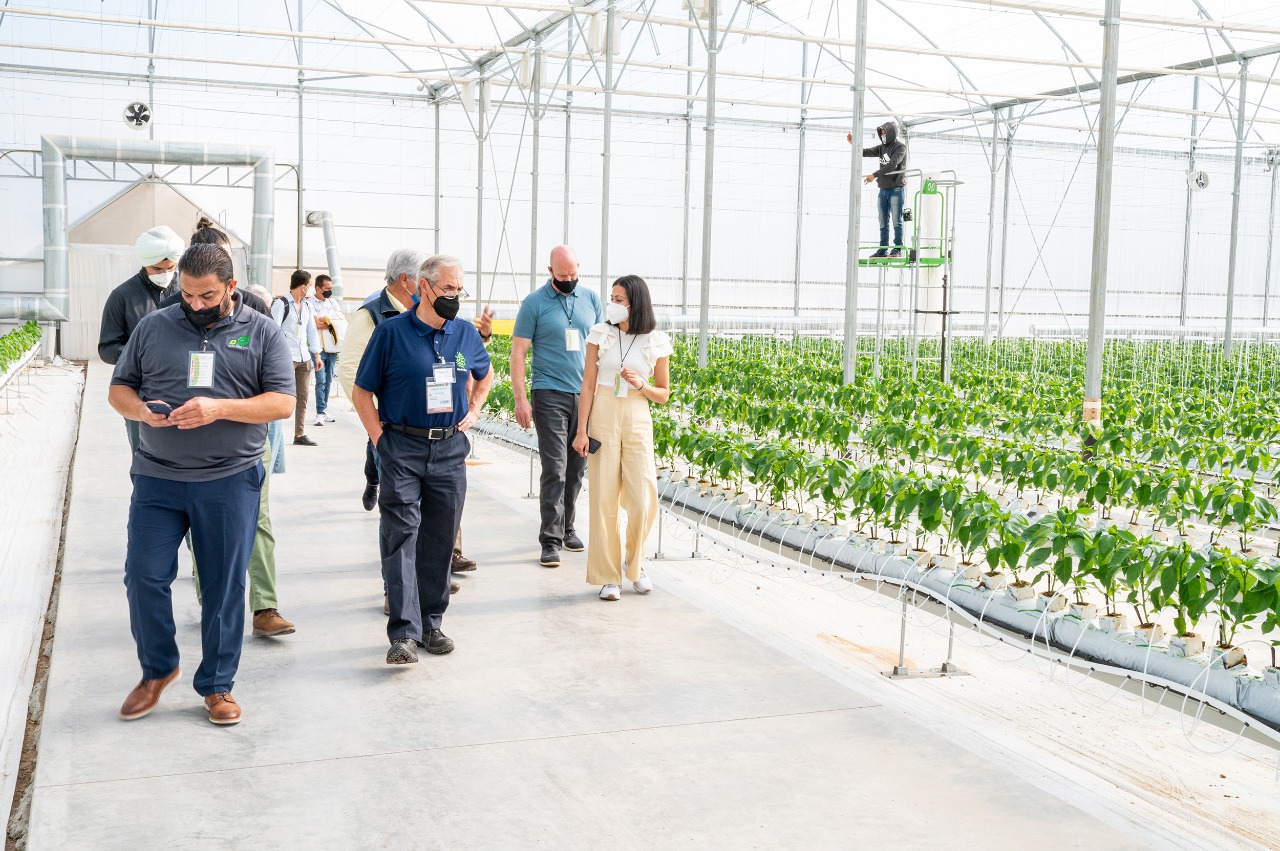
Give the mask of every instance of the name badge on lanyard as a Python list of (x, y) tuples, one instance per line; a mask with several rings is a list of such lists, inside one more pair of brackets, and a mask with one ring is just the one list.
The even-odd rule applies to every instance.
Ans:
[(191, 351), (189, 356), (187, 387), (192, 388), (213, 388), (215, 368), (215, 353), (206, 351)]
[(570, 327), (566, 329), (566, 350), (572, 352), (582, 351), (582, 340), (581, 333), (578, 329)]
[(455, 382), (456, 378), (456, 366), (455, 362), (448, 362), (446, 363), (436, 363), (433, 370), (434, 378), (434, 383), (445, 384), (451, 384)]
[(427, 406), (427, 414), (451, 413), (453, 409), (453, 383), (442, 383), (427, 379), (426, 384)]

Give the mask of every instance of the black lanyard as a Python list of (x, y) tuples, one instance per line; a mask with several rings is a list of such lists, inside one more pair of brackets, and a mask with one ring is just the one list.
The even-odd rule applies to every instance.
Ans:
[(432, 328), (430, 334), (430, 343), (436, 358), (436, 363), (444, 363), (444, 359), (440, 353), (437, 342), (438, 336), (442, 331), (442, 329), (436, 329)]
[(625, 351), (622, 351), (622, 342), (623, 334), (619, 326), (615, 326), (619, 337), (619, 350), (622, 352), (620, 361), (619, 372), (625, 368), (626, 359), (638, 339), (638, 335), (627, 335), (632, 337), (631, 342), (627, 347)]
[(554, 296), (557, 300), (561, 302), (561, 307), (566, 316), (566, 319), (570, 328), (573, 328), (573, 314), (575, 311), (570, 308), (568, 302), (569, 298), (576, 298), (576, 293), (563, 296)]

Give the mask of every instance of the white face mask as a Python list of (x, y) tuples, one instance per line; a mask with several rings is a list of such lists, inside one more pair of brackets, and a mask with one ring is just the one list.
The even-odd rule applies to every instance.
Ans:
[(618, 325), (627, 320), (629, 316), (629, 307), (615, 302), (609, 302), (606, 307), (606, 319), (608, 323)]
[(162, 288), (166, 288), (171, 284), (176, 274), (172, 271), (155, 274), (148, 274), (148, 279), (156, 286)]

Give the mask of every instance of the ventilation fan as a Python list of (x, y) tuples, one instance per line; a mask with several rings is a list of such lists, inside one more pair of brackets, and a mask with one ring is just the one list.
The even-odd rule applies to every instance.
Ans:
[(1209, 176), (1207, 172), (1201, 170), (1197, 171), (1192, 171), (1187, 174), (1187, 182), (1190, 189), (1195, 190), (1204, 190), (1209, 184)]
[(141, 102), (132, 102), (124, 109), (123, 116), (125, 123), (136, 130), (143, 129), (149, 125), (152, 118), (152, 114), (149, 106)]

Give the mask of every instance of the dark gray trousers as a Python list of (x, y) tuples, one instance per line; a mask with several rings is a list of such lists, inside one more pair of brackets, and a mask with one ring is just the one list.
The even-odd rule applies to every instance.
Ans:
[(384, 431), (376, 448), (380, 463), (381, 484), (379, 498), (382, 566), (390, 613), (386, 631), (391, 642), (401, 638), (422, 639), (425, 630), (440, 628), (450, 597), (450, 576), (454, 543), (464, 506), (467, 485), (465, 463), (470, 446), (466, 434), (458, 433), (447, 439), (433, 441), (389, 430)]
[(541, 525), (539, 537), (540, 544), (562, 547), (566, 534), (575, 531), (575, 508), (587, 465), (586, 460), (571, 448), (578, 426), (578, 394), (546, 389), (532, 391), (533, 415), (541, 461), (540, 498)]

